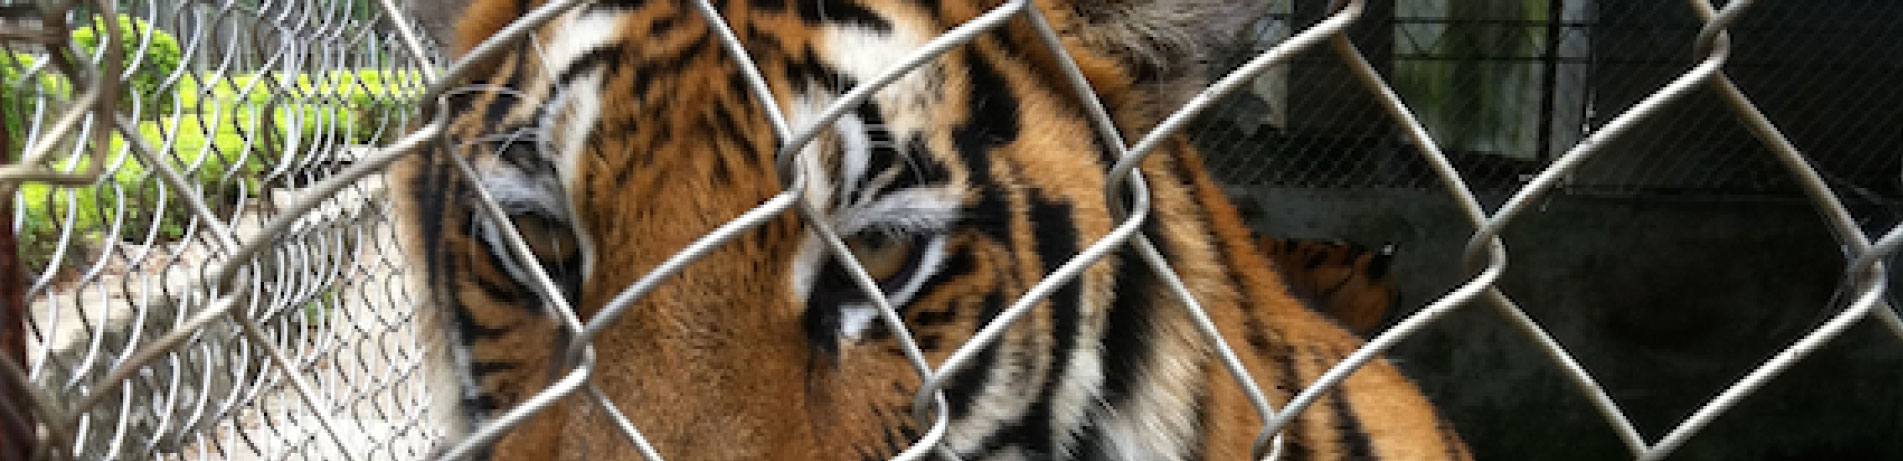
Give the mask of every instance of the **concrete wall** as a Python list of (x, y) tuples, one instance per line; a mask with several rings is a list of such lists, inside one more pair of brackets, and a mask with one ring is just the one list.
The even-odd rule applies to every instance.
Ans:
[[(1827, 318), (1844, 263), (1837, 246), (1812, 207), (1796, 200), (1727, 201), (1660, 198), (1603, 198), (1557, 195), (1518, 219), (1504, 235), (1511, 259), (1501, 286), (1604, 384), (1649, 441), (1658, 439), (1720, 390)], [(1608, 425), (1543, 355), (1487, 305), (1476, 302), (1398, 346), (1394, 359), (1442, 406), (1481, 459), (1631, 459)], [(1670, 459), (1903, 459), (1903, 379), (1903, 341), (1867, 321), (1789, 371), (1712, 424)], [(1364, 243), (1396, 242), (1404, 313), (1390, 314), (1390, 322), (1435, 300), (1465, 280), (1458, 253), (1472, 231), (1443, 192), (1406, 190), (1366, 191), (1258, 188), (1233, 190), (1255, 213), (1250, 224), (1263, 233), (1299, 237), (1336, 237)], [(1505, 197), (1488, 197), (1485, 206), (1496, 207)]]

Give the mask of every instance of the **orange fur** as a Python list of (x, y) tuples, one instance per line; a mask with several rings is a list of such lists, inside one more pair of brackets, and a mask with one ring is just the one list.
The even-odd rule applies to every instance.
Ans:
[(1258, 242), (1293, 291), (1300, 297), (1311, 301), (1315, 309), (1329, 316), (1357, 335), (1372, 335), (1385, 319), (1388, 312), (1398, 301), (1398, 289), (1389, 267), (1392, 255), (1384, 250), (1372, 250), (1348, 242), (1260, 237)]
[[(711, 252), (639, 301), (592, 343), (598, 354), (592, 381), (664, 456), (674, 460), (873, 459), (891, 455), (923, 431), (909, 412), (912, 396), (920, 384), (889, 332), (843, 342), (833, 351), (815, 345), (807, 308), (784, 273), (802, 251), (807, 229), (791, 212)], [(559, 269), (583, 256), (571, 249), (592, 241), (593, 264), (578, 284), (574, 306), (586, 322), (608, 301), (686, 245), (783, 190), (774, 159), (777, 140), (752, 95), (726, 84), (736, 66), (692, 10), (680, 2), (652, 1), (614, 14), (616, 42), (626, 42), (600, 79), (601, 114), (561, 191), (573, 205), (573, 236), (536, 226), (538, 263)], [(1110, 232), (1115, 223), (1102, 192), (1107, 181), (1078, 101), (1021, 19), (922, 68), (938, 92), (918, 97), (923, 109), (888, 121), (897, 128), (920, 124), (917, 156), (946, 166), (966, 205), (996, 199), (996, 208), (981, 210), (999, 231), (949, 230), (944, 251), (967, 259), (970, 272), (948, 275), (904, 306), (904, 318), (932, 363), (941, 363), (985, 321), (982, 312), (1031, 289), (1055, 263), (1037, 249), (1054, 243), (1035, 209), (1062, 209), (1074, 241), (1055, 242), (1081, 249)], [(406, 163), (396, 181), (401, 210), (439, 310), (436, 328), (461, 328), (476, 363), (494, 363), (476, 383), (503, 412), (549, 384), (561, 335), (504, 270), (484, 256), (483, 239), (464, 232), (481, 219), (459, 205), (475, 183), (507, 176), (461, 179), (448, 172), (447, 155), (461, 155), (494, 171), (513, 171), (483, 139), (504, 129), (484, 109), (506, 107), (502, 122), (531, 120), (554, 92), (533, 82), (561, 69), (542, 69), (529, 46), (497, 61), (483, 79), (500, 85), (516, 75), (523, 96), (479, 94), (449, 129), (450, 146)], [(1186, 142), (1176, 138), (1142, 164), (1154, 204), (1150, 237), (1278, 405), (1360, 344), (1358, 340), (1291, 297)], [(1336, 443), (1348, 436), (1366, 438), (1378, 459), (1465, 459), (1465, 451), (1414, 387), (1389, 364), (1377, 360), (1289, 427), (1290, 443), (1320, 459), (1346, 458), (1360, 448)], [(1261, 422), (1171, 295), (1159, 286), (1144, 294), (1150, 320), (1134, 324), (1156, 358), (1137, 376), (1166, 411), (1201, 405), (1194, 450), (1204, 459), (1245, 459)], [(1178, 99), (1167, 82), (1143, 81), (1129, 70), (1151, 57), (1116, 42), (1149, 25), (1128, 26), (1081, 13), (1105, 3), (1128, 9), (1140, 0), (1044, 0), (1037, 3), (1128, 136), (1142, 131)], [(1146, 263), (1120, 254), (1088, 268), (1079, 279), (1077, 320), (1064, 320), (1049, 300), (1011, 327), (994, 348), (1015, 352), (996, 359), (1023, 371), (1026, 390), (1058, 385), (1060, 361), (1051, 355), (1061, 327), (1101, 335), (1111, 322), (1110, 300), (1131, 294), (1118, 275)], [(573, 397), (506, 434), (489, 451), (495, 460), (638, 460), (606, 414)], [(800, 53), (841, 53), (791, 6), (770, 14), (734, 0), (723, 11), (785, 108), (807, 87), (782, 77), (799, 71)], [(943, 29), (978, 15), (997, 1), (937, 2), (938, 11), (918, 11), (919, 1), (845, 0), (841, 4)], [(961, 157), (956, 127), (987, 123), (978, 94), (1009, 99), (1017, 132), (988, 134), (983, 171)], [(459, 25), (464, 51), (539, 1), (480, 0)], [(819, 139), (822, 160), (837, 162), (839, 138)], [(557, 24), (538, 32), (540, 43), (554, 43), (564, 31)], [(1006, 88), (987, 88), (977, 69), (990, 69)]]

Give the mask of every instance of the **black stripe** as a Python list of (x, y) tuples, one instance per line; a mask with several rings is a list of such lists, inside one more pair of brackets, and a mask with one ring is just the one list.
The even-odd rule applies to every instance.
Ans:
[[(440, 148), (429, 148), (415, 160), (419, 165), (416, 177), (409, 179), (417, 184), (412, 184), (411, 205), (414, 210), (419, 242), (439, 242), (443, 240), (441, 224), (445, 210), (442, 190), (445, 186), (443, 180), (447, 170), (441, 167), (444, 155), (455, 155)], [(425, 272), (431, 282), (438, 282), (448, 274), (445, 250), (439, 245), (425, 245), (425, 248), (415, 249), (425, 255)], [(439, 300), (447, 300), (448, 292), (441, 283), (432, 283), (431, 295)], [(439, 146), (447, 143), (435, 143)]]
[(509, 72), (503, 84), (507, 88), (520, 89), (525, 88), (525, 81), (528, 65), (524, 63), (525, 57), (529, 55), (528, 41), (524, 40), (519, 44), (515, 46), (515, 50), (509, 54)]
[[(1306, 421), (1298, 417), (1284, 426), (1281, 431), (1284, 439), (1282, 461), (1305, 461), (1315, 457), (1307, 445), (1306, 429), (1301, 425)], [(1292, 351), (1282, 348), (1269, 355), (1274, 359), (1277, 376), (1277, 387), (1287, 395), (1294, 395), (1300, 390), (1299, 373)]]
[(1192, 428), (1189, 435), (1196, 439), (1187, 445), (1187, 449), (1180, 459), (1195, 460), (1205, 459), (1205, 452), (1211, 435), (1206, 426), (1209, 419), (1206, 416), (1211, 407), (1214, 392), (1211, 385), (1204, 385), (1194, 390), (1197, 394), (1194, 405), (1193, 412), (1198, 417), (1191, 421)]
[[(646, 65), (638, 65), (633, 72), (634, 75), (629, 85), (631, 95), (642, 100), (646, 100), (656, 78), (662, 76), (660, 72), (655, 71), (651, 69)], [(621, 131), (632, 127), (627, 127), (616, 125), (611, 125), (606, 128), (616, 131)], [(610, 121), (607, 123), (616, 123)]]
[(980, 37), (973, 43), (979, 46), (990, 46), (994, 47), (1004, 55), (1016, 59), (1023, 59), (1025, 55), (1014, 40), (1009, 40), (1007, 34), (1005, 39), (998, 39), (999, 34), (989, 34)]
[[(1111, 408), (1123, 407), (1130, 401), (1131, 389), (1145, 377), (1144, 373), (1153, 354), (1154, 275), (1147, 266), (1136, 260), (1134, 250), (1120, 251), (1112, 286), (1117, 290), (1107, 312), (1101, 348), (1104, 383), (1100, 398)], [(1108, 434), (1089, 428), (1082, 428), (1077, 455), (1079, 460), (1099, 460), (1112, 459), (1105, 449), (1111, 442), (1102, 438)]]
[(762, 102), (755, 99), (751, 81), (742, 74), (737, 66), (724, 65), (723, 69), (727, 80), (727, 89), (730, 93), (738, 96), (737, 104), (743, 107), (760, 106)]
[(1344, 389), (1345, 385), (1339, 385), (1330, 391), (1330, 406), (1333, 414), (1338, 435), (1337, 445), (1343, 450), (1344, 460), (1378, 460), (1374, 452), (1371, 439), (1355, 413)]
[(813, 351), (813, 365), (823, 364), (829, 367), (837, 365), (843, 304), (865, 298), (858, 291), (847, 272), (829, 252), (821, 256), (824, 260), (821, 271), (814, 281), (802, 317), (802, 326), (807, 336), (808, 345)]
[[(514, 283), (493, 280), (470, 272), (466, 272), (457, 277), (467, 280), (494, 304), (506, 306), (527, 307), (539, 311), (541, 307), (535, 297), (524, 292)], [(493, 264), (499, 263), (491, 252), (483, 251)]]
[(849, 0), (820, 0), (799, 2), (798, 12), (801, 19), (811, 24), (828, 23), (845, 23), (863, 26), (880, 33), (889, 33), (892, 25), (884, 18), (860, 5)]
[(483, 97), (488, 95), (483, 92), (463, 92), (459, 91), (449, 93), (444, 96), (446, 103), (446, 107), (447, 115), (451, 117), (459, 117), (465, 114), (472, 112), (475, 106)]
[(750, 5), (754, 10), (766, 12), (771, 12), (775, 13), (784, 11), (786, 8), (785, 0), (753, 0)]
[[(679, 77), (693, 60), (704, 56), (711, 52), (717, 52), (717, 47), (712, 47), (710, 39), (706, 34), (695, 37), (694, 41), (675, 49), (661, 51), (672, 51), (673, 55), (660, 55), (648, 57), (646, 61), (641, 62), (633, 71), (635, 75), (631, 86), (632, 94), (645, 99), (658, 79), (668, 79), (672, 82)], [(665, 97), (670, 95), (659, 95)]]
[(975, 231), (983, 235), (987, 239), (1001, 243), (1011, 242), (1010, 229), (1012, 225), (1010, 201), (1005, 197), (1005, 193), (999, 186), (987, 186), (974, 181), (973, 186), (978, 196), (975, 201), (960, 212), (958, 227)]
[[(597, 0), (591, 4), (589, 11), (591, 13), (598, 11), (623, 11), (636, 9), (642, 6), (646, 0)], [(527, 11), (525, 9), (520, 11)]]
[(466, 409), (480, 417), (488, 415), (498, 409), (500, 405), (494, 395), (487, 393), (478, 393), (472, 397), (466, 398), (465, 403)]
[(912, 3), (925, 12), (934, 20), (940, 19), (940, 13), (941, 9), (940, 0), (912, 0)]
[[(506, 329), (485, 327), (476, 322), (455, 294), (456, 290), (450, 282), (456, 276), (458, 267), (449, 256), (450, 249), (442, 245), (428, 245), (423, 249), (427, 276), (431, 283), (428, 289), (434, 301), (435, 314), (445, 317), (451, 326), (454, 344), (450, 347), (468, 348), (478, 339), (498, 338), (506, 333)], [(458, 154), (438, 149), (431, 149), (419, 160), (423, 163), (412, 198), (417, 212), (418, 231), (423, 242), (442, 241), (447, 199), (459, 182), (452, 182), (442, 156)], [(464, 396), (461, 411), (465, 420), (473, 423), (487, 417), (494, 407), (493, 399), (483, 396), (480, 388), (465, 386), (460, 390)], [(490, 459), (489, 448), (483, 448), (475, 459)], [(472, 377), (472, 370), (465, 368), (457, 371), (466, 377)]]
[[(457, 294), (459, 289), (452, 281), (462, 279), (474, 279), (485, 293), (495, 295), (492, 291), (504, 293), (499, 299), (507, 301), (509, 290), (488, 284), (479, 278), (466, 273), (451, 254), (455, 250), (446, 246), (434, 246), (429, 258), (431, 287), (440, 309), (446, 310), (461, 342), (465, 347), (481, 340), (499, 339), (509, 331), (507, 327), (489, 327), (478, 322), (469, 312), (469, 308)], [(457, 181), (452, 183), (447, 171), (441, 168), (431, 168), (429, 181), (418, 192), (423, 218), (418, 220), (423, 224), (426, 241), (443, 241), (441, 222), (448, 210), (442, 206), (448, 193), (443, 187), (460, 187), (464, 183)]]
[(649, 37), (658, 38), (671, 32), (677, 28), (681, 21), (681, 16), (677, 14), (671, 14), (665, 16), (659, 17), (649, 22), (647, 30)]
[(893, 181), (885, 186), (886, 190), (902, 190), (929, 184), (941, 184), (950, 180), (949, 170), (944, 163), (930, 155), (924, 138), (916, 133), (908, 135), (903, 150), (893, 157), (903, 156), (905, 163), (905, 171), (897, 176)]
[(712, 111), (713, 120), (719, 133), (727, 136), (741, 146), (752, 146), (752, 130), (744, 129), (732, 112), (726, 105)]
[[(507, 93), (495, 91), (483, 92), (471, 99), (478, 101), (486, 97), (486, 110), (483, 115), (484, 128), (501, 126), (506, 124), (508, 113), (512, 111), (516, 104), (521, 103), (521, 98)], [(508, 88), (520, 88), (512, 85)], [(452, 155), (460, 155), (460, 153), (452, 153)]]
[(810, 44), (802, 49), (800, 56), (788, 57), (783, 72), (788, 84), (793, 85), (797, 88), (803, 83), (813, 83), (821, 85), (824, 89), (836, 94), (841, 94), (856, 85), (856, 80), (849, 77), (825, 64), (819, 57), (816, 51)]
[[(972, 401), (990, 378), (990, 373), (996, 369), (997, 354), (1000, 347), (988, 347), (983, 349), (970, 365), (947, 379), (948, 384), (944, 388), (950, 409), (950, 417), (955, 420), (964, 418), (970, 414)], [(1000, 313), (1008, 301), (1002, 293), (993, 292), (987, 294), (983, 303), (984, 308), (976, 325), (981, 326), (988, 323)]]
[[(915, 339), (921, 350), (928, 351), (938, 350), (942, 336), (936, 327), (952, 324), (960, 318), (960, 309), (963, 303), (955, 300), (938, 306), (939, 310), (917, 309), (905, 309), (907, 324), (912, 327)], [(926, 289), (943, 284), (947, 280), (972, 274), (975, 269), (975, 256), (961, 249), (947, 248), (947, 253), (939, 271), (928, 278), (923, 285)], [(880, 328), (872, 331), (884, 335), (890, 335), (889, 331)]]
[(520, 368), (517, 363), (501, 361), (494, 361), (472, 360), (470, 366), (470, 372), (472, 376), (479, 380), (488, 375), (500, 372), (515, 370)]
[(572, 61), (558, 73), (557, 82), (560, 88), (567, 88), (584, 73), (625, 60), (625, 49), (618, 45), (606, 45), (589, 49)]
[(745, 47), (758, 63), (772, 62), (778, 57), (787, 55), (787, 45), (778, 34), (760, 29), (757, 25), (760, 21), (749, 21), (746, 25), (742, 36)]
[[(1049, 359), (1043, 385), (1034, 401), (1022, 417), (1011, 424), (999, 442), (1020, 448), (1033, 459), (1044, 459), (1057, 455), (1053, 444), (1058, 430), (1051, 402), (1060, 387), (1061, 378), (1070, 364), (1070, 353), (1075, 345), (1080, 323), (1081, 283), (1073, 280), (1054, 291), (1043, 308), (1051, 317), (1052, 349), (1043, 355)], [(1072, 219), (1073, 207), (1033, 192), (1030, 198), (1030, 216), (1037, 254), (1044, 267), (1044, 273), (1049, 274), (1071, 258), (1077, 251), (1079, 238)]]
[(1147, 365), (1154, 354), (1153, 342), (1156, 307), (1154, 303), (1156, 279), (1152, 270), (1138, 259), (1135, 250), (1119, 251), (1117, 271), (1114, 285), (1118, 291), (1108, 310), (1104, 338), (1104, 383), (1103, 398), (1114, 406), (1127, 402), (1132, 387), (1143, 380)]
[(971, 184), (978, 185), (990, 183), (990, 149), (1014, 142), (1019, 134), (1020, 124), (1016, 96), (1012, 94), (1004, 79), (981, 56), (965, 53), (964, 58), (968, 68), (969, 86), (966, 93), (968, 107), (967, 120), (953, 130), (953, 140), (958, 152), (966, 164), (971, 176)]

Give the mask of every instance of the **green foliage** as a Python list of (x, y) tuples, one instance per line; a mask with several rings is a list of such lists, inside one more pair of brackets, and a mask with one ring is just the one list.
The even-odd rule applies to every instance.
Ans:
[(23, 90), (25, 73), (35, 63), (30, 55), (11, 53), (0, 53), (0, 78), (0, 129), (9, 134), (6, 144), (0, 148), (4, 148), (7, 153), (23, 151), (25, 127), (23, 122), (27, 116), (23, 113), (32, 106), (24, 101), (28, 91)]
[[(196, 189), (187, 193), (203, 196), (216, 213), (227, 215), (240, 198), (258, 195), (264, 188), (265, 175), (292, 156), (391, 139), (412, 106), (422, 78), (412, 71), (342, 70), (308, 74), (211, 74), (179, 73), (183, 54), (175, 37), (141, 20), (121, 15), (115, 22), (122, 35), (129, 95), (136, 95), (143, 120), (138, 121), (138, 138)], [(193, 215), (178, 197), (132, 153), (124, 138), (113, 135), (101, 180), (92, 186), (65, 188), (35, 183), (23, 184), (15, 197), (23, 219), (18, 225), (22, 256), (34, 270), (53, 263), (53, 252), (66, 240), (62, 265), (90, 259), (86, 253), (109, 235), (131, 242), (179, 240), (190, 230)], [(43, 64), (44, 56), (0, 52), (0, 124), (11, 134), (7, 152), (21, 152), (36, 107), (48, 107), (39, 123), (51, 122), (63, 102), (76, 95), (66, 76)], [(92, 26), (76, 29), (70, 37), (78, 59), (89, 60), (100, 52), (106, 24), (95, 17)], [(63, 155), (49, 167), (66, 171), (85, 171), (93, 160), (88, 155)], [(134, 104), (121, 102), (120, 108), (129, 114)]]
[[(24, 149), (28, 124), (26, 122), (43, 95), (63, 95), (69, 93), (71, 89), (60, 75), (49, 68), (43, 68), (29, 74), (40, 61), (33, 56), (26, 54), (0, 52), (0, 122), (10, 134), (6, 152), (18, 152)], [(26, 82), (30, 78), (36, 82)]]
[[(181, 63), (182, 51), (177, 41), (171, 34), (153, 27), (142, 20), (122, 15), (117, 18), (117, 26), (121, 36), (125, 69), (130, 72), (129, 83), (131, 94), (138, 94), (144, 115), (167, 112), (159, 108), (169, 108), (173, 91), (160, 85), (178, 69)], [(93, 26), (74, 29), (69, 40), (85, 54), (85, 59), (101, 55), (100, 44), (106, 40), (104, 26), (95, 18)], [(130, 114), (132, 107), (121, 107)]]
[[(132, 154), (123, 137), (114, 136), (111, 147), (112, 156), (102, 165), (106, 175), (94, 186), (65, 188), (36, 183), (23, 184), (20, 191), (25, 218), (20, 234), (21, 251), (30, 267), (44, 267), (51, 257), (63, 229), (70, 229), (69, 244), (84, 248), (98, 242), (119, 223), (116, 235), (124, 241), (143, 242), (149, 238), (161, 242), (182, 238), (193, 219), (190, 210), (181, 203), (178, 192), (163, 185), (163, 181)], [(259, 191), (258, 174), (268, 167), (267, 159), (232, 131), (238, 124), (193, 117), (184, 117), (140, 123), (139, 134), (174, 169), (182, 174), (218, 213), (228, 213), (237, 198)], [(90, 157), (82, 154), (57, 163), (54, 167), (69, 171), (84, 171), (92, 161)], [(156, 142), (171, 138), (170, 149)]]
[(313, 141), (372, 142), (380, 136), (387, 138), (401, 123), (401, 117), (412, 109), (420, 86), (421, 77), (415, 73), (374, 70), (356, 70), (289, 76), (278, 74), (248, 74), (232, 76), (202, 86), (198, 79), (182, 79), (177, 89), (188, 101), (186, 106), (201, 112), (238, 110), (242, 107), (270, 107), (280, 126), (297, 125), (301, 143), (307, 144)]
[[(238, 198), (260, 194), (265, 176), (290, 155), (306, 155), (314, 149), (336, 149), (343, 145), (388, 141), (411, 106), (420, 77), (415, 74), (367, 70), (304, 75), (239, 75), (216, 79), (188, 74), (174, 88), (181, 112), (139, 123), (139, 137), (193, 185), (221, 215), (229, 212)], [(48, 265), (63, 231), (68, 234), (68, 248), (86, 248), (110, 234), (131, 242), (176, 240), (186, 234), (192, 215), (169, 187), (160, 201), (161, 181), (129, 151), (124, 139), (115, 136), (109, 147), (113, 157), (104, 164), (108, 172), (96, 186), (59, 189), (42, 184), (25, 184), (19, 192), (25, 220), (20, 228), (21, 250), (31, 268)], [(55, 168), (82, 172), (91, 160), (83, 155), (57, 162)], [(5, 121), (15, 125), (22, 119), (8, 112)], [(63, 261), (83, 260), (86, 256), (67, 254)], [(11, 68), (0, 62), (0, 70)]]

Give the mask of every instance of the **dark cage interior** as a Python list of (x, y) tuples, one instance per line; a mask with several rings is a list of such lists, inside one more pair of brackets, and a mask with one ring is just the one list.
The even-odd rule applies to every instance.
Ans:
[[(1603, 147), (1504, 232), (1510, 263), (1500, 287), (1575, 355), (1620, 405), (1649, 444), (1655, 442), (1714, 395), (1847, 305), (1843, 251), (1787, 169), (1712, 89), (1701, 88), (1657, 112)], [(1696, 64), (1695, 38), (1702, 23), (1686, 3), (1630, 0), (1374, 1), (1349, 35), (1424, 124), (1489, 212), (1591, 133)], [(1436, 300), (1467, 280), (1460, 251), (1474, 230), (1406, 137), (1335, 54), (1324, 47), (1305, 52), (1284, 68), (1269, 72), (1204, 116), (1193, 137), (1262, 235), (1394, 244), (1402, 301), (1388, 324)], [(1757, 2), (1729, 29), (1733, 49), (1724, 70), (1813, 165), (1867, 232), (1885, 232), (1903, 213), (1903, 89), (1892, 82), (1903, 70), (1903, 2), (1866, 0), (1830, 2)], [(1631, 456), (1609, 425), (1549, 359), (1483, 302), (1475, 302), (1398, 345), (1396, 359), (1445, 407), (1480, 459), (1619, 459)], [(1903, 431), (1903, 397), (1893, 392), (1903, 377), (1903, 352), (1897, 337), (1867, 320), (1723, 415), (1668, 459), (1899, 459), (1903, 448), (1890, 439)], [(1328, 15), (1326, 2), (1298, 1), (1282, 7), (1226, 65), (1235, 65)]]

